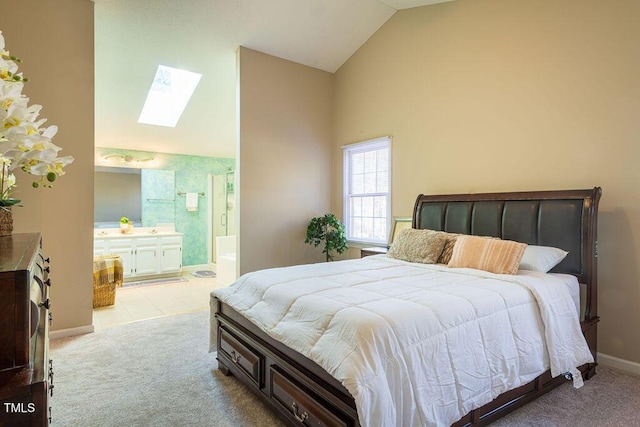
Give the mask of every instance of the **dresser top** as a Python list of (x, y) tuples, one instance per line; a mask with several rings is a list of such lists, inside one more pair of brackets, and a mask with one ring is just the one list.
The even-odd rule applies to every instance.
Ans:
[(0, 273), (9, 271), (24, 270), (28, 269), (29, 265), (34, 253), (39, 246), (41, 237), (40, 233), (16, 233), (9, 236), (4, 236), (0, 237)]

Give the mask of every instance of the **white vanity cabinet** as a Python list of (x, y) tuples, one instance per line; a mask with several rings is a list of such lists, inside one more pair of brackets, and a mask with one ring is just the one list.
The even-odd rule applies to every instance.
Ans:
[(106, 241), (104, 239), (100, 239), (94, 238), (94, 257), (105, 255), (106, 251), (107, 245)]
[[(134, 239), (128, 238), (124, 239), (105, 239), (104, 251), (103, 255), (110, 254), (119, 255), (122, 259), (124, 271), (123, 272), (124, 279), (126, 279), (133, 276), (133, 267), (135, 263), (134, 252), (132, 249), (135, 245)], [(95, 246), (95, 240), (94, 242), (94, 248)]]
[(124, 279), (135, 278), (141, 278), (145, 276), (164, 275), (179, 275), (182, 270), (182, 233), (173, 233), (169, 235), (107, 235), (94, 238), (94, 256), (113, 254), (120, 255), (123, 262), (124, 274)]
[(160, 245), (161, 250), (160, 259), (160, 274), (176, 273), (180, 273), (182, 268), (182, 236), (169, 236), (165, 237), (160, 237)]
[(152, 275), (160, 273), (158, 252), (159, 250), (159, 239), (156, 237), (139, 237), (135, 239), (135, 250), (134, 254), (135, 262), (133, 266), (133, 274), (136, 276)]

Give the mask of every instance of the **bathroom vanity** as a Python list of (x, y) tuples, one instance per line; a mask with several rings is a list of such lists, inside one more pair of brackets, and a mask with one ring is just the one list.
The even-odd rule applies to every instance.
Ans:
[(152, 276), (170, 276), (179, 275), (182, 271), (182, 244), (183, 234), (170, 230), (166, 230), (162, 228), (141, 227), (135, 228), (131, 234), (124, 234), (118, 229), (95, 229), (94, 234), (94, 256), (113, 254), (119, 255), (123, 262), (125, 280), (148, 278)]

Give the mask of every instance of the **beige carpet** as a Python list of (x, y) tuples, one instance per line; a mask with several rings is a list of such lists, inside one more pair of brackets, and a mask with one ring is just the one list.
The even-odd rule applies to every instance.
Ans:
[(195, 312), (164, 317), (106, 328), (91, 334), (52, 341), (50, 356), (53, 360), (55, 389), (51, 401), (52, 411), (52, 427), (138, 426), (222, 426), (226, 427), (255, 426), (278, 426), (282, 425), (257, 398), (233, 377), (225, 377), (217, 369), (217, 363), (213, 354), (208, 353), (208, 339), (209, 335), (208, 310), (200, 310)]
[[(283, 426), (261, 402), (233, 377), (225, 377), (218, 372), (214, 355), (208, 353), (208, 310), (165, 317), (103, 329), (93, 334), (51, 341), (51, 356), (54, 361), (55, 386), (52, 403), (53, 426), (69, 427), (118, 426), (235, 426)], [(492, 426), (579, 426), (584, 427), (617, 426), (640, 426), (640, 379), (600, 366), (597, 375), (580, 390), (574, 390), (568, 383), (496, 422)]]

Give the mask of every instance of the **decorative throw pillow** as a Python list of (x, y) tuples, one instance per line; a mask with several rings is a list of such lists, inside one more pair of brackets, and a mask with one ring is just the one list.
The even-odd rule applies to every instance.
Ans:
[(444, 247), (442, 252), (438, 259), (437, 263), (442, 264), (448, 264), (451, 258), (453, 251), (457, 238), (461, 234), (453, 233), (445, 233), (446, 238)]
[(545, 246), (528, 245), (520, 262), (519, 269), (541, 272), (545, 273), (549, 271), (563, 260), (567, 256), (568, 252), (558, 248)]
[[(446, 234), (446, 240), (445, 245), (441, 254), (438, 260), (438, 264), (448, 264), (450, 260), (453, 253), (453, 249), (455, 245), (457, 238), (463, 234), (458, 233), (454, 233), (442, 232)], [(484, 236), (477, 236), (482, 238), (491, 239), (496, 239), (500, 240), (500, 237)]]
[(448, 267), (469, 268), (473, 268), (499, 274), (515, 274), (517, 271), (527, 245), (523, 243), (506, 240), (492, 239), (476, 236), (468, 236), (460, 235), (457, 239)]
[(388, 252), (389, 257), (411, 262), (431, 264), (436, 263), (441, 253), (445, 243), (446, 238), (444, 233), (431, 230), (413, 229), (404, 229), (397, 235)]

